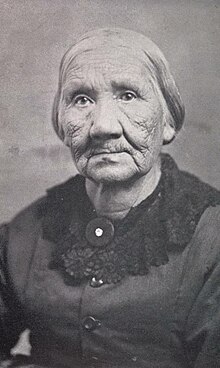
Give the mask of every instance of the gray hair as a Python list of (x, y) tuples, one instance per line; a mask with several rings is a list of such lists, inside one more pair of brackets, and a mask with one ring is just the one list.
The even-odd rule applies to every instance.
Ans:
[(109, 28), (107, 29), (98, 29), (87, 33), (79, 39), (76, 43), (72, 45), (64, 55), (60, 65), (58, 89), (54, 101), (52, 115), (52, 120), (55, 131), (61, 140), (64, 140), (64, 133), (61, 125), (59, 121), (59, 108), (61, 97), (62, 86), (67, 72), (69, 69), (75, 57), (85, 50), (91, 50), (106, 44), (111, 46), (127, 48), (131, 50), (133, 49), (137, 55), (140, 55), (149, 71), (153, 80), (159, 89), (166, 111), (166, 118), (171, 126), (174, 128), (176, 133), (180, 130), (183, 124), (185, 113), (184, 105), (173, 77), (170, 71), (169, 65), (160, 49), (148, 38), (145, 36), (136, 32), (119, 28)]

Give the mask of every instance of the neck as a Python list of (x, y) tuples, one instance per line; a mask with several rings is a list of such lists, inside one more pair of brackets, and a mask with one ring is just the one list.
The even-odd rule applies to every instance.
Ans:
[(157, 185), (159, 181), (161, 173), (160, 167), (160, 163), (157, 163), (146, 175), (139, 178), (131, 182), (105, 183), (98, 183), (94, 182), (89, 179), (86, 179), (86, 190), (89, 197), (98, 215), (99, 216), (103, 216), (115, 220), (124, 218), (130, 210), (131, 208), (136, 206), (145, 199), (153, 192)]

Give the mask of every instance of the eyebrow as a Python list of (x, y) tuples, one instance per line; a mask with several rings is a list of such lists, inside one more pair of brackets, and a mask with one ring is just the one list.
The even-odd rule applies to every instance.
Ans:
[(71, 81), (70, 83), (64, 84), (63, 91), (64, 98), (71, 99), (73, 99), (76, 95), (81, 94), (95, 95), (95, 88), (79, 80), (74, 80), (76, 81)]
[[(95, 96), (97, 94), (97, 90), (93, 84), (86, 80), (75, 79), (73, 79), (64, 84), (63, 89), (64, 97), (69, 98), (67, 97), (73, 98), (78, 94), (86, 94)], [(133, 90), (140, 93), (146, 90), (147, 88), (147, 84), (145, 80), (145, 82), (141, 79), (121, 78), (121, 80), (115, 80), (111, 82), (110, 83), (113, 90), (114, 91)]]
[(113, 81), (111, 84), (113, 89), (117, 91), (127, 90), (131, 89), (130, 90), (140, 91), (143, 90), (146, 84), (141, 81), (133, 80), (124, 80), (119, 82)]

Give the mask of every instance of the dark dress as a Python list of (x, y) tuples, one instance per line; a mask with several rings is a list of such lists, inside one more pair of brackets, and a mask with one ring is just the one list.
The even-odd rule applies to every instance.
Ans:
[(30, 328), (31, 361), (46, 367), (94, 367), (113, 368), (117, 367), (176, 368), (220, 368), (220, 193), (188, 173), (180, 171), (169, 155), (162, 155), (162, 178), (153, 194), (129, 212), (125, 219), (114, 223), (114, 235), (108, 244), (97, 246), (91, 243), (87, 230), (87, 224), (97, 216), (85, 192), (84, 179), (78, 176), (48, 191), (47, 195), (24, 210), (9, 224), (1, 226), (1, 238), (0, 352), (2, 359), (8, 356), (20, 333), (26, 328)]

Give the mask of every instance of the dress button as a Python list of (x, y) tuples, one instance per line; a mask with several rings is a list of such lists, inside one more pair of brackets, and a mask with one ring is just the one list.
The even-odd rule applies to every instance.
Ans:
[(114, 226), (112, 222), (106, 218), (102, 217), (98, 217), (98, 218), (93, 219), (88, 223), (86, 227), (86, 231), (85, 235), (88, 242), (95, 247), (103, 247), (110, 243), (112, 240), (114, 236)]
[(103, 281), (102, 279), (96, 279), (96, 277), (93, 277), (90, 282), (90, 286), (94, 287), (95, 288), (102, 286), (104, 282)]
[(94, 330), (101, 325), (100, 321), (91, 316), (88, 316), (84, 318), (83, 323), (82, 323), (84, 328), (88, 331), (92, 331)]

